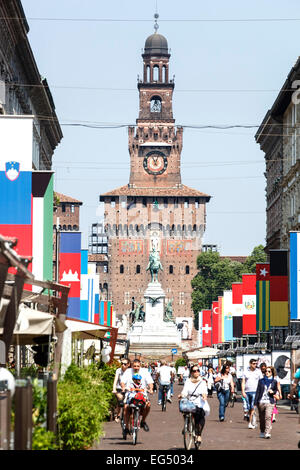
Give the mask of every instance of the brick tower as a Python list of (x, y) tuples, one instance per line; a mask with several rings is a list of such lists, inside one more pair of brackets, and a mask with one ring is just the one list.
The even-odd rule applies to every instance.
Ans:
[(166, 301), (173, 299), (173, 314), (182, 328), (183, 336), (188, 347), (193, 346), (196, 339), (195, 331), (193, 327), (193, 313), (191, 309), (191, 280), (197, 274), (196, 259), (201, 250), (202, 238), (205, 228), (206, 203), (210, 200), (210, 196), (181, 184), (181, 154), (182, 148), (183, 128), (175, 126), (172, 102), (175, 82), (169, 78), (169, 63), (170, 55), (166, 38), (156, 32), (146, 39), (143, 57), (143, 79), (138, 79), (139, 103), (139, 116), (134, 127), (129, 127), (130, 178), (128, 184), (100, 196), (100, 201), (104, 203), (104, 213), (105, 227), (109, 240), (109, 263), (108, 272), (102, 278), (108, 287), (108, 298), (112, 300), (116, 314), (125, 314), (131, 310), (133, 297), (139, 303), (143, 302), (143, 294), (150, 280), (150, 276), (146, 269), (153, 242), (159, 244), (160, 257), (164, 270), (158, 277), (166, 294)]

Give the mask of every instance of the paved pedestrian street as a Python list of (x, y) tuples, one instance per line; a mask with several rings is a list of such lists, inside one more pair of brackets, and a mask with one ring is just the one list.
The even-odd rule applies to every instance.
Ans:
[[(207, 419), (202, 436), (201, 450), (297, 450), (297, 446), (300, 439), (300, 426), (298, 422), (298, 415), (287, 406), (279, 406), (279, 413), (273, 426), (271, 439), (264, 439), (259, 437), (259, 428), (253, 429), (248, 429), (248, 422), (243, 420), (243, 410), (241, 397), (232, 408), (227, 407), (224, 422), (219, 422), (218, 415), (218, 408), (219, 402), (215, 393), (209, 401), (211, 412)], [(183, 419), (179, 410), (177, 396), (182, 389), (181, 385), (175, 384), (175, 392), (172, 404), (168, 403), (166, 412), (162, 412), (160, 407), (157, 403), (157, 393), (151, 399), (151, 411), (147, 421), (151, 431), (145, 432), (142, 428), (139, 432), (137, 445), (133, 446), (131, 436), (128, 436), (126, 441), (122, 439), (121, 428), (120, 424), (115, 422), (109, 422), (104, 425), (105, 436), (101, 439), (101, 443), (93, 448), (107, 451), (124, 450), (184, 450), (182, 431), (183, 425)]]

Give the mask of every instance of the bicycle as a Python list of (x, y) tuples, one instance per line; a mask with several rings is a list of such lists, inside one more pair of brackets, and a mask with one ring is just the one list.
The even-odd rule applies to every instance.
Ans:
[(140, 421), (141, 415), (140, 417), (141, 411), (145, 405), (144, 403), (132, 403), (128, 406), (130, 406), (131, 413), (130, 420), (130, 426), (129, 430), (131, 435), (132, 435), (132, 439), (133, 445), (136, 445), (137, 441), (138, 430), (140, 429)]
[(236, 394), (235, 392), (231, 392), (230, 395), (228, 403), (228, 406), (232, 408), (234, 407), (234, 404), (237, 399)]
[(186, 450), (190, 450), (192, 446), (193, 442), (194, 443), (195, 449), (198, 450), (201, 444), (197, 439), (198, 436), (196, 435), (195, 428), (195, 424), (193, 415), (192, 411), (188, 413), (184, 413), (184, 426), (183, 430), (184, 446)]
[(166, 411), (167, 396), (169, 389), (169, 385), (163, 385), (161, 386), (162, 390), (162, 397), (161, 401), (162, 411)]

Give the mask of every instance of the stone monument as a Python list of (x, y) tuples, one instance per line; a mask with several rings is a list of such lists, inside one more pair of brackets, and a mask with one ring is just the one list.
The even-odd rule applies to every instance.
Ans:
[(146, 271), (150, 270), (151, 279), (144, 294), (145, 301), (145, 313), (142, 309), (143, 316), (140, 310), (142, 306), (136, 302), (137, 308), (131, 314), (132, 323), (128, 334), (128, 338), (130, 342), (130, 353), (139, 353), (143, 356), (148, 356), (152, 358), (157, 358), (171, 355), (171, 349), (176, 348), (180, 353), (181, 347), (181, 338), (174, 320), (172, 306), (173, 299), (165, 306), (165, 293), (158, 281), (159, 270), (163, 271), (158, 250), (158, 244), (155, 239), (152, 244), (152, 250), (149, 256), (149, 262)]

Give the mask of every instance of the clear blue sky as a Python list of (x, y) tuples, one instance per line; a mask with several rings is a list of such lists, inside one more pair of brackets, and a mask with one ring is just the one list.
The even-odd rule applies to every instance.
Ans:
[[(113, 0), (109, 2), (98, 0), (53, 0), (49, 1), (23, 0), (23, 5), (30, 28), (29, 39), (41, 75), (47, 78), (55, 102), (57, 114), (62, 126), (64, 137), (54, 155), (55, 189), (83, 201), (81, 211), (82, 247), (86, 249), (88, 229), (93, 222), (100, 221), (102, 210), (99, 206), (99, 194), (126, 184), (129, 177), (129, 162), (127, 129), (97, 129), (64, 126), (69, 123), (107, 123), (134, 124), (138, 113), (137, 75), (142, 73), (141, 51), (148, 36), (153, 32), (155, 0)], [(279, 0), (223, 1), (205, 2), (197, 0), (158, 0), (159, 32), (167, 38), (171, 53), (170, 72), (175, 75), (174, 116), (178, 125), (259, 125), (274, 101), (289, 71), (296, 61), (300, 52), (300, 5), (298, 0)], [(237, 128), (229, 130), (185, 130), (182, 158), (182, 183), (213, 196), (207, 207), (207, 228), (203, 242), (217, 244), (222, 255), (248, 255), (257, 244), (265, 244), (265, 201), (264, 156), (254, 139), (256, 129)], [(215, 20), (276, 19), (299, 19), (299, 21), (219, 21)], [(107, 19), (124, 21), (66, 21), (67, 19)], [(194, 19), (216, 21), (177, 21)], [(65, 19), (53, 22), (53, 18)]]

